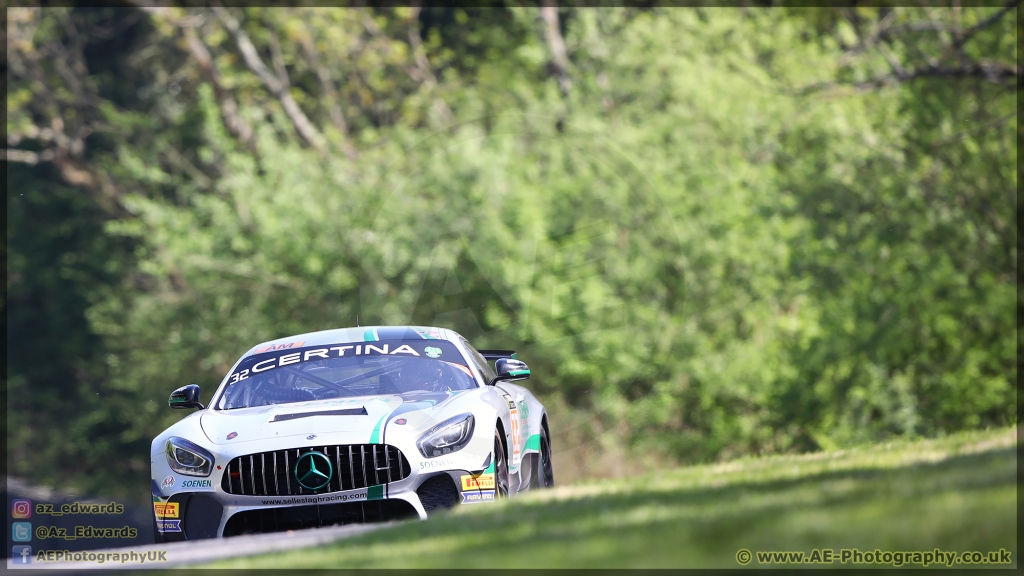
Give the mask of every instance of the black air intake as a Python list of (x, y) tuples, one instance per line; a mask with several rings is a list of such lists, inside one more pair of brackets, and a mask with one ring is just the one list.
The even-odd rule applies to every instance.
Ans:
[(235, 513), (227, 522), (224, 531), (224, 537), (246, 534), (253, 534), (357, 523), (372, 523), (415, 518), (419, 517), (413, 506), (404, 500), (393, 499), (375, 501), (278, 508), (251, 510)]
[(428, 479), (418, 488), (417, 492), (425, 511), (429, 514), (437, 510), (452, 508), (459, 503), (459, 491), (452, 477), (447, 474), (439, 474)]

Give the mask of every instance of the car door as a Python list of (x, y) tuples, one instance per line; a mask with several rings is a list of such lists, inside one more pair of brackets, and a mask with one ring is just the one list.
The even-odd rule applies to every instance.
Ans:
[[(505, 424), (507, 447), (506, 460), (509, 466), (510, 493), (514, 493), (529, 485), (530, 466), (523, 466), (522, 458), (525, 442), (523, 417), (517, 403), (517, 387), (504, 383), (494, 386), (494, 391), (502, 396), (505, 408), (502, 412), (502, 419)], [(478, 350), (463, 337), (461, 342), (469, 353), (470, 358), (486, 382), (490, 382), (496, 375), (494, 369)]]

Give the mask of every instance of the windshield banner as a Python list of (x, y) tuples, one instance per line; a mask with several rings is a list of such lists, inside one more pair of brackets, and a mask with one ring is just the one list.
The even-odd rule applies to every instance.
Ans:
[(232, 384), (252, 376), (287, 366), (323, 359), (371, 357), (388, 356), (410, 358), (435, 359), (466, 366), (466, 362), (454, 344), (445, 340), (384, 340), (367, 342), (328, 344), (298, 348), (292, 348), (282, 345), (276, 349), (256, 354), (242, 361), (229, 376), (228, 383)]

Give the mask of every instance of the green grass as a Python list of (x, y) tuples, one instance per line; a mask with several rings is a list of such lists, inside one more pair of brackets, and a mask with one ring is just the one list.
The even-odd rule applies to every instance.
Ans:
[(1016, 428), (966, 433), (935, 440), (889, 443), (841, 451), (794, 456), (774, 456), (668, 470), (642, 477), (565, 486), (492, 505), (465, 506), (423, 522), (414, 521), (322, 547), (220, 562), (211, 566), (239, 568), (354, 567), (593, 567), (737, 567), (737, 550), (774, 551), (852, 548), (887, 551), (990, 551), (1004, 548), (1012, 553), (1013, 567), (1017, 566)]

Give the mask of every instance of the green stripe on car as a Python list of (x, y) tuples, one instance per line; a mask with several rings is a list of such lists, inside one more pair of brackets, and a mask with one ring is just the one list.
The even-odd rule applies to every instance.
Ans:
[(534, 450), (540, 452), (540, 442), (541, 434), (532, 434), (527, 440), (525, 446), (524, 451)]
[(369, 442), (371, 444), (380, 444), (380, 433), (382, 425), (387, 417), (392, 412), (388, 412), (388, 413), (381, 417), (375, 426), (371, 434)]

